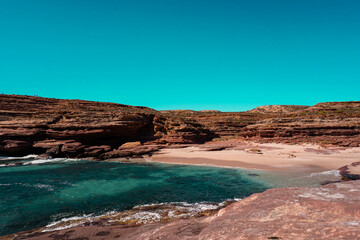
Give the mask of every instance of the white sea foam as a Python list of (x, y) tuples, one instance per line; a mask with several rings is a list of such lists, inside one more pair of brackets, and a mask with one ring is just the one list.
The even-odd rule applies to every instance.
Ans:
[(72, 162), (83, 161), (80, 159), (60, 158), (39, 159), (37, 155), (26, 155), (28, 156), (20, 157), (0, 157), (0, 162), (3, 161), (11, 161), (10, 163), (2, 164), (0, 164), (0, 167), (23, 166), (21, 165), (36, 165), (48, 163), (61, 163)]
[(62, 230), (78, 226), (82, 224), (83, 223), (77, 223), (75, 224), (70, 224), (66, 225), (53, 228), (46, 228), (42, 230), (42, 232), (46, 232), (55, 231)]
[(36, 184), (32, 186), (42, 189), (45, 189), (49, 191), (53, 191), (54, 190), (53, 186), (46, 184)]
[(41, 189), (44, 189), (50, 191), (54, 191), (54, 190), (53, 186), (46, 184), (36, 184), (20, 183), (1, 183), (0, 186), (4, 186), (19, 185), (27, 187), (33, 187)]
[[(82, 225), (102, 218), (102, 221), (106, 221), (110, 223), (119, 222), (135, 222), (139, 224), (143, 224), (155, 222), (158, 222), (165, 218), (168, 219), (175, 219), (192, 217), (202, 212), (214, 210), (217, 210), (225, 206), (228, 201), (238, 201), (241, 199), (238, 198), (234, 199), (230, 199), (220, 203), (201, 202), (197, 203), (177, 202), (158, 203), (150, 204), (138, 205), (127, 211), (120, 212), (114, 211), (110, 211), (100, 215), (91, 214), (79, 216), (67, 217), (62, 218), (47, 225), (42, 231), (45, 232), (66, 229)], [(53, 216), (56, 218), (60, 216)]]
[(42, 232), (46, 232), (60, 230), (67, 229), (73, 227), (79, 226), (86, 222), (91, 221), (92, 217), (93, 219), (93, 214), (87, 214), (89, 215), (76, 216), (65, 218), (63, 218), (57, 221), (55, 221), (45, 226), (45, 227), (42, 231)]
[(130, 215), (121, 219), (123, 221), (135, 220), (139, 220), (140, 222), (145, 224), (146, 223), (157, 222), (161, 220), (162, 218), (162, 216), (158, 213), (146, 211), (142, 211), (144, 212), (139, 212), (132, 215)]
[(328, 170), (330, 171), (325, 171), (313, 173), (310, 174), (306, 177), (311, 177), (326, 176), (330, 176), (339, 177), (341, 176), (339, 170)]
[(137, 205), (133, 208), (151, 207), (156, 206), (170, 205), (174, 205), (180, 207), (184, 207), (188, 208), (192, 210), (200, 211), (216, 209), (217, 208), (226, 202), (217, 203), (213, 203), (203, 202), (196, 203), (178, 202), (166, 202), (164, 203), (159, 203), (139, 205)]
[(24, 165), (28, 165), (29, 164), (34, 165), (47, 163), (62, 162), (70, 162), (83, 161), (79, 159), (60, 158), (54, 158), (52, 159), (38, 159), (24, 163)]
[(63, 219), (54, 222), (47, 225), (46, 227), (52, 227), (58, 225), (60, 223), (68, 222), (70, 221), (83, 220), (87, 220), (92, 219), (90, 218), (94, 215), (92, 214), (85, 215), (85, 214), (81, 216), (76, 216), (65, 218), (61, 218)]
[(319, 179), (319, 178), (323, 180), (330, 179), (335, 179), (340, 177), (341, 176), (339, 170), (327, 170), (329, 171), (324, 171), (312, 173), (301, 177), (295, 178), (293, 179)]
[(16, 166), (20, 163), (22, 164), (28, 160), (30, 160), (38, 158), (38, 155), (26, 155), (28, 156), (18, 157), (0, 157), (0, 162), (8, 162), (4, 164), (0, 164), (0, 167), (3, 167)]
[(38, 155), (30, 154), (32, 155), (28, 155), (21, 157), (0, 157), (0, 161), (3, 160), (21, 160), (34, 159), (38, 157)]

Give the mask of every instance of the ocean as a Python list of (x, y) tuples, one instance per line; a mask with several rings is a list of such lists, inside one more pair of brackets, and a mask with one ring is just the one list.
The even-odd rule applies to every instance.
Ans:
[[(237, 200), (270, 188), (283, 186), (284, 176), (262, 171), (200, 166), (177, 165), (153, 163), (137, 163), (101, 162), (63, 158), (44, 160), (37, 159), (36, 155), (20, 158), (0, 157), (0, 236), (13, 233), (47, 226), (49, 230), (58, 228), (59, 223), (63, 228), (65, 223), (72, 227), (75, 221), (81, 223), (80, 219), (86, 219), (137, 209), (132, 216), (127, 215), (122, 217), (128, 219), (135, 216), (144, 222), (151, 221), (160, 221), (164, 213), (159, 216), (159, 211), (163, 211), (164, 205), (171, 206), (172, 211), (167, 211), (166, 215), (174, 214), (174, 209), (183, 214), (195, 214), (205, 210), (217, 209), (223, 206), (225, 201)], [(306, 178), (312, 181), (304, 181), (304, 177), (293, 177), (291, 182), (288, 177), (287, 185), (320, 185), (315, 175)], [(337, 173), (324, 173), (332, 176)], [(151, 206), (150, 210), (146, 208)]]

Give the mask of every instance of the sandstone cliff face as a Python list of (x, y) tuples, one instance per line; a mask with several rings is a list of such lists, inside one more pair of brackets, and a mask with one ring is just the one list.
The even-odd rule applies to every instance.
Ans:
[(332, 144), (332, 145), (356, 147), (360, 146), (360, 102), (335, 102), (333, 103), (320, 103), (312, 107), (306, 109), (285, 114), (278, 114), (278, 116), (260, 121), (253, 125), (249, 125), (242, 130), (242, 136), (249, 138), (259, 139), (261, 141), (273, 141), (289, 143), (306, 142), (310, 142), (324, 144)]
[[(137, 156), (149, 153), (170, 144), (188, 144), (201, 143), (216, 138), (238, 137), (261, 142), (274, 142), (295, 143), (308, 142), (355, 147), (360, 146), (360, 102), (321, 103), (311, 107), (295, 106), (265, 107), (245, 112), (192, 111), (188, 110), (170, 111), (158, 111), (144, 107), (136, 107), (118, 104), (75, 100), (65, 100), (13, 95), (0, 95), (0, 155), (20, 156), (33, 153), (56, 157), (90, 157), (101, 159), (120, 157)], [(140, 145), (130, 148), (120, 147), (127, 142), (140, 142)]]
[(249, 197), (232, 204), (222, 209), (216, 214), (212, 216), (193, 219), (179, 220), (168, 223), (155, 223), (134, 227), (117, 225), (113, 226), (98, 224), (98, 225), (78, 227), (47, 233), (40, 233), (34, 232), (28, 235), (20, 234), (17, 239), (118, 239), (161, 239), (165, 240), (190, 239), (198, 240), (223, 239), (245, 240), (260, 239), (285, 239), (289, 240), (310, 239), (338, 239), (349, 240), (358, 239), (360, 235), (360, 185), (358, 181), (329, 184), (325, 186), (313, 188), (299, 188), (271, 189), (262, 193), (254, 194)]
[(341, 146), (358, 147), (360, 143), (360, 118), (337, 119), (331, 118), (327, 119), (319, 118), (310, 119), (312, 118), (291, 118), (269, 119), (265, 121), (261, 121), (256, 124), (245, 127), (242, 131), (242, 136), (249, 138), (258, 139), (259, 141), (266, 142), (272, 141), (288, 143), (310, 142), (324, 144), (329, 144)]
[(276, 115), (271, 114), (267, 114), (269, 115), (246, 112), (226, 112), (198, 111), (200, 112), (192, 111), (183, 111), (179, 112), (175, 111), (170, 111), (166, 112), (171, 116), (179, 117), (198, 124), (201, 128), (207, 129), (214, 134), (214, 137), (226, 137), (241, 136), (242, 130), (245, 127), (256, 123), (260, 120), (272, 117)]
[(204, 112), (174, 112), (171, 114), (199, 123), (201, 127), (209, 130), (214, 133), (217, 137), (225, 138), (232, 137), (243, 137), (249, 140), (260, 142), (268, 142), (299, 143), (308, 142), (327, 145), (328, 144), (347, 147), (355, 147), (360, 146), (360, 102), (335, 102), (331, 103), (319, 103), (312, 107), (304, 106), (278, 105), (264, 106), (256, 108), (247, 112), (212, 112), (208, 113)]
[[(208, 133), (194, 125), (177, 118), (170, 118), (152, 109), (144, 107), (136, 107), (118, 104), (75, 100), (64, 100), (25, 96), (7, 95), (0, 95), (0, 154), (7, 155), (23, 155), (33, 153), (45, 153), (50, 156), (59, 157), (97, 157), (101, 158), (114, 157), (120, 157), (143, 154), (158, 149), (154, 146), (140, 146), (122, 151), (119, 147), (126, 142), (139, 141), (146, 144), (155, 145), (159, 143), (199, 143), (209, 139)], [(104, 154), (111, 151), (113, 154)]]

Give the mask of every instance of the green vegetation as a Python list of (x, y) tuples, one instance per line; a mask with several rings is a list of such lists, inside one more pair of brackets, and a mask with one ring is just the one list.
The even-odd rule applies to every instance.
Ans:
[(317, 113), (321, 115), (324, 115), (328, 112), (324, 111), (318, 111)]

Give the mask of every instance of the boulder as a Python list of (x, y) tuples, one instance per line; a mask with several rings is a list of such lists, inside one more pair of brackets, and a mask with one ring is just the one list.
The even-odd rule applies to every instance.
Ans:
[(111, 150), (111, 147), (107, 145), (103, 145), (99, 146), (92, 146), (84, 148), (84, 156), (87, 157), (97, 157), (104, 153), (105, 152), (107, 152)]
[(68, 142), (64, 144), (63, 144), (61, 148), (61, 152), (67, 156), (68, 157), (76, 157), (81, 156), (81, 155), (86, 147), (86, 146), (79, 142)]
[(343, 180), (359, 180), (360, 178), (360, 162), (356, 162), (349, 165), (344, 166), (338, 169)]

